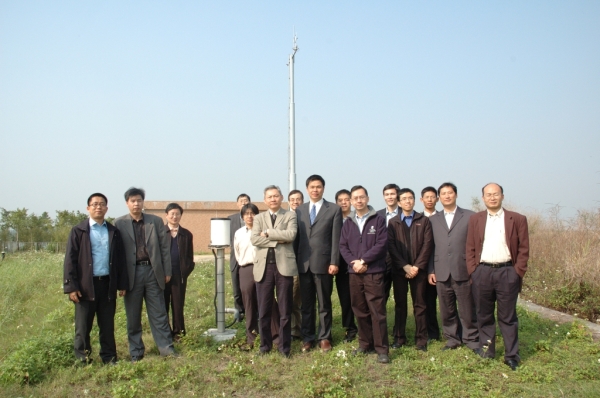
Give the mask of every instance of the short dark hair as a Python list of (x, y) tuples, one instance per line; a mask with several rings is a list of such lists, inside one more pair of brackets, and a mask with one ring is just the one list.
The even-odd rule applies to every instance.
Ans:
[(501, 190), (501, 194), (503, 194), (503, 187), (499, 184), (494, 182), (490, 182), (488, 183), (482, 187), (482, 196), (484, 193), (484, 189), (489, 185), (493, 184), (498, 186)]
[(242, 193), (237, 197), (236, 202), (239, 201), (240, 198), (244, 198), (244, 197), (248, 199), (249, 202), (251, 202), (251, 200), (249, 196), (250, 195), (244, 194), (246, 193)]
[(441, 189), (444, 188), (448, 187), (453, 189), (454, 193), (457, 194), (457, 189), (456, 185), (451, 182), (443, 182), (445, 183), (441, 184), (437, 191), (439, 196), (441, 192)]
[(399, 197), (403, 194), (408, 193), (412, 194), (413, 198), (415, 198), (415, 196), (414, 191), (409, 188), (402, 188), (398, 193), (398, 197)]
[(360, 189), (364, 190), (364, 191), (367, 197), (368, 196), (368, 192), (367, 189), (360, 185), (356, 185), (352, 187), (350, 191), (351, 195), (354, 191), (356, 191)]
[(95, 197), (102, 197), (105, 201), (106, 204), (108, 204), (108, 202), (107, 198), (104, 194), (100, 193), (93, 193), (88, 197), (87, 204), (89, 207), (92, 198)]
[(325, 180), (319, 175), (314, 174), (314, 175), (309, 176), (306, 181), (306, 187), (308, 187), (309, 183), (315, 181), (320, 181), (322, 184), (324, 188), (325, 186)]
[(398, 194), (399, 194), (400, 188), (397, 184), (394, 184), (393, 183), (385, 185), (382, 191), (383, 192), (390, 189), (395, 189), (397, 193)]
[(240, 213), (241, 217), (243, 217), (248, 210), (250, 210), (255, 214), (253, 215), (257, 215), (259, 214), (259, 210), (257, 206), (256, 205), (252, 203), (248, 203), (241, 208)]
[(130, 197), (140, 195), (142, 198), (142, 200), (145, 200), (145, 190), (144, 190), (140, 188), (131, 187), (124, 193), (125, 201), (128, 201)]
[(171, 203), (169, 204), (168, 204), (165, 210), (165, 213), (170, 213), (168, 212), (174, 209), (178, 209), (182, 215), (184, 213), (183, 209), (179, 204), (175, 203)]
[(346, 189), (340, 189), (335, 195), (335, 201), (337, 202), (339, 196), (343, 194), (345, 194), (349, 196), (351, 196), (351, 192)]
[(438, 193), (437, 191), (434, 187), (430, 186), (426, 186), (428, 187), (423, 188), (421, 192), (421, 197), (422, 197), (428, 192), (433, 192), (437, 197)]
[(304, 198), (303, 193), (299, 190), (295, 189), (291, 191), (290, 191), (288, 195), (288, 201), (290, 197), (295, 194), (300, 194), (300, 195), (303, 201)]

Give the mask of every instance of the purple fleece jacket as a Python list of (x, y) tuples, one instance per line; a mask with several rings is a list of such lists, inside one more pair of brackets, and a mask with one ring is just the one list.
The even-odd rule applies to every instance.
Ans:
[(348, 273), (355, 273), (350, 262), (362, 258), (367, 265), (367, 269), (366, 273), (382, 273), (386, 271), (386, 265), (385, 260), (387, 253), (387, 233), (386, 220), (375, 212), (373, 208), (369, 206), (369, 215), (364, 225), (362, 235), (360, 232), (355, 216), (355, 211), (351, 212), (349, 216), (344, 223), (341, 231), (340, 244), (340, 253), (344, 259), (348, 264)]

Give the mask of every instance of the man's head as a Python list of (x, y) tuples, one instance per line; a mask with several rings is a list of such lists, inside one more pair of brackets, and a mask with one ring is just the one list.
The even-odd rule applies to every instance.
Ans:
[(108, 209), (107, 205), (108, 201), (105, 195), (101, 193), (94, 193), (88, 197), (87, 204), (87, 210), (90, 216), (90, 218), (99, 223), (102, 223), (105, 215)]
[(179, 204), (175, 203), (171, 203), (167, 205), (165, 210), (167, 222), (170, 226), (174, 227), (178, 227), (183, 213), (183, 208)]
[(269, 185), (264, 190), (264, 200), (265, 204), (269, 207), (270, 211), (274, 213), (278, 211), (280, 208), (283, 200), (283, 196), (279, 187), (275, 185)]
[(414, 209), (415, 201), (415, 194), (410, 188), (404, 188), (399, 191), (399, 200), (400, 206), (405, 215), (410, 215)]
[(457, 186), (450, 182), (446, 182), (441, 184), (438, 190), (438, 194), (441, 202), (443, 206), (447, 209), (451, 210), (456, 206), (457, 192)]
[(240, 214), (245, 223), (247, 227), (251, 228), (253, 224), (254, 215), (255, 216), (259, 214), (259, 210), (257, 206), (255, 204), (249, 203), (245, 205), (244, 205), (240, 211)]
[(246, 204), (250, 203), (251, 201), (250, 197), (247, 194), (243, 193), (237, 196), (236, 203), (239, 210)]
[(131, 187), (126, 191), (124, 195), (126, 202), (128, 208), (131, 216), (138, 217), (142, 214), (144, 204), (145, 196), (145, 191), (139, 188)]
[(429, 186), (424, 188), (421, 192), (421, 196), (420, 201), (422, 202), (425, 209), (428, 213), (432, 213), (435, 209), (435, 207), (438, 201), (438, 195), (436, 190), (433, 186)]
[(350, 189), (351, 195), (351, 203), (354, 207), (358, 215), (362, 216), (368, 212), (368, 205), (369, 199), (367, 190), (363, 186), (357, 185)]
[(321, 200), (323, 196), (324, 191), (325, 183), (324, 179), (319, 175), (312, 175), (307, 178), (306, 183), (307, 192), (312, 202), (317, 202)]
[(482, 198), (487, 208), (490, 212), (494, 214), (500, 210), (502, 206), (503, 198), (504, 200), (503, 190), (502, 186), (496, 183), (487, 183), (482, 189)]
[(297, 190), (293, 190), (289, 192), (288, 197), (288, 202), (291, 210), (296, 210), (296, 208), (303, 204), (303, 195), (301, 191)]
[(335, 196), (335, 200), (337, 205), (341, 207), (342, 213), (347, 215), (350, 212), (351, 208), (351, 199), (350, 201), (351, 193), (347, 189), (343, 189), (339, 191), (338, 191)]
[(387, 184), (383, 189), (383, 196), (387, 206), (390, 210), (396, 208), (398, 204), (400, 187), (396, 184)]

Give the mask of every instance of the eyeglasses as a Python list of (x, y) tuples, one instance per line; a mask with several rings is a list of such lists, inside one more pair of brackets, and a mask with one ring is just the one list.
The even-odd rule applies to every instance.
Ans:
[(414, 197), (407, 197), (403, 198), (400, 198), (400, 202), (411, 202), (415, 200)]
[(89, 206), (93, 208), (102, 208), (106, 206), (106, 203), (100, 202), (93, 202), (95, 203), (91, 203)]
[(501, 194), (496, 192), (497, 193), (488, 193), (484, 195), (487, 198), (498, 198), (502, 195)]
[(368, 197), (364, 196), (356, 196), (352, 198), (355, 200), (364, 200)]

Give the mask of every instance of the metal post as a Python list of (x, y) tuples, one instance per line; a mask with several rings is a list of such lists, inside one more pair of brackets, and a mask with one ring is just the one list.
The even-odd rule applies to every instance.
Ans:
[(224, 248), (218, 248), (216, 258), (216, 283), (217, 305), (217, 332), (221, 333), (225, 333), (225, 288), (224, 265)]
[(289, 55), (288, 65), (289, 67), (290, 93), (289, 116), (289, 191), (296, 189), (295, 157), (295, 113), (294, 90), (294, 58), (298, 48), (296, 41), (298, 40), (294, 33), (294, 40), (293, 53)]

